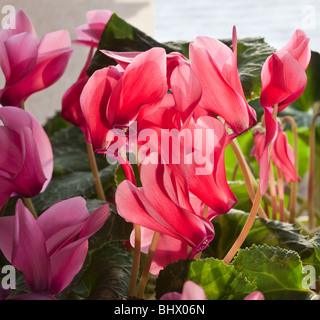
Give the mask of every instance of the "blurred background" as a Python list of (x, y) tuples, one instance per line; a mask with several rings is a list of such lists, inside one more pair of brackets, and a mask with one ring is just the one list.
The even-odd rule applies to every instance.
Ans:
[[(267, 42), (276, 49), (281, 48), (288, 40), (296, 28), (302, 28), (310, 38), (311, 50), (320, 51), (320, 31), (319, 24), (320, 0), (270, 0), (266, 1), (244, 0), (109, 0), (58, 0), (54, 1), (48, 0), (0, 0), (0, 9), (7, 5), (12, 5), (16, 10), (23, 9), (28, 15), (33, 23), (39, 39), (46, 33), (61, 29), (68, 29), (72, 39), (76, 39), (75, 28), (80, 25), (87, 23), (85, 15), (88, 10), (99, 9), (109, 9), (128, 22), (161, 42), (179, 40), (185, 40), (192, 41), (197, 35), (206, 35), (221, 39), (231, 38), (233, 24), (237, 27), (238, 38), (251, 37), (264, 37)], [(61, 99), (63, 94), (76, 80), (83, 66), (87, 56), (88, 48), (73, 44), (74, 52), (64, 76), (57, 83), (43, 91), (34, 94), (26, 101), (26, 108), (43, 124), (61, 109)], [(0, 88), (4, 87), (4, 80), (2, 72), (0, 72)], [(0, 20), (2, 20), (6, 13), (1, 11)]]

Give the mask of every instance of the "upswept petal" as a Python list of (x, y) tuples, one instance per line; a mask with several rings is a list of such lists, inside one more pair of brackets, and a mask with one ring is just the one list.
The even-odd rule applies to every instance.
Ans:
[[(164, 49), (160, 48), (153, 48), (136, 56), (125, 70), (125, 71), (121, 80), (121, 88), (112, 92), (107, 109), (107, 118), (112, 112), (110, 110), (116, 109), (113, 123), (116, 125), (127, 125), (130, 121), (135, 120), (140, 108), (144, 105), (163, 99), (167, 91), (166, 66), (166, 53)], [(118, 96), (120, 92), (119, 98), (113, 98), (114, 95)], [(119, 104), (116, 106), (116, 101)]]
[(201, 98), (202, 92), (202, 88), (200, 82), (195, 74), (190, 67), (186, 64), (181, 64), (174, 69), (171, 75), (170, 81), (173, 94), (174, 98), (179, 110), (181, 117), (182, 122), (186, 122), (192, 115), (195, 108), (198, 104)]
[(15, 227), (11, 261), (12, 265), (23, 273), (29, 288), (33, 291), (45, 291), (47, 288), (47, 280), (50, 274), (50, 270), (49, 259), (47, 254), (44, 236), (36, 221), (28, 209), (24, 207), (21, 200), (18, 200), (16, 207), (15, 223)]
[[(228, 141), (226, 131), (222, 123), (217, 119), (210, 117), (199, 117), (196, 123), (190, 123), (189, 127), (194, 133), (194, 149), (199, 151), (201, 156), (205, 161), (205, 165), (202, 171), (207, 174), (200, 174), (199, 170), (204, 166), (199, 166), (195, 161), (190, 165), (186, 166), (188, 178), (189, 190), (216, 212), (222, 214), (228, 212), (235, 204), (237, 200), (235, 196), (232, 192), (227, 182), (225, 168), (224, 159), (225, 148)], [(208, 129), (214, 131), (214, 137), (207, 131)], [(209, 187), (211, 191), (209, 195), (207, 191)], [(196, 132), (201, 133), (202, 134), (196, 134)]]
[(248, 129), (256, 123), (256, 119), (255, 112), (251, 110), (241, 92), (237, 92), (228, 82), (220, 70), (216, 61), (214, 61), (211, 55), (205, 47), (199, 46), (193, 43), (194, 44), (190, 44), (190, 53), (191, 67), (200, 81), (202, 88), (202, 96), (199, 105), (203, 108), (214, 112), (222, 117), (237, 134), (240, 134)]
[(81, 108), (90, 132), (90, 136), (94, 150), (97, 152), (102, 152), (106, 150), (110, 143), (106, 139), (108, 133), (112, 128), (112, 123), (107, 119), (105, 109), (112, 91), (122, 76), (116, 67), (110, 66), (110, 67), (97, 70), (89, 79), (83, 89), (80, 99)]
[(304, 31), (300, 29), (297, 29), (292, 36), (285, 46), (281, 49), (278, 51), (288, 51), (300, 64), (303, 68), (305, 70), (306, 70), (310, 61), (311, 57), (311, 51), (309, 45), (309, 43), (310, 39), (309, 39)]
[[(154, 198), (149, 200), (142, 191), (135, 187), (129, 181), (123, 181), (118, 187), (116, 193), (116, 201), (119, 214), (126, 220), (131, 222), (159, 232), (164, 233), (182, 241), (186, 241), (197, 250), (203, 250), (213, 238), (214, 234), (213, 228), (210, 222), (206, 219), (204, 219), (177, 206), (163, 194), (160, 194), (158, 198), (154, 194)], [(155, 201), (154, 205), (151, 201)]]
[(279, 104), (278, 112), (282, 111), (286, 107), (292, 102), (296, 100), (303, 92), (307, 83), (307, 77), (304, 70), (297, 60), (288, 52), (283, 52), (280, 57), (279, 54), (275, 53), (267, 59), (262, 69), (261, 77), (262, 83), (262, 87), (260, 99), (260, 102), (263, 107), (270, 107), (276, 104)]
[(19, 81), (29, 74), (34, 67), (36, 63), (38, 56), (38, 44), (37, 40), (28, 33), (24, 32), (11, 37), (4, 42), (8, 57), (8, 65), (10, 70), (10, 74), (5, 74), (6, 80), (6, 87)]
[(294, 158), (294, 153), (292, 147), (289, 145), (286, 133), (278, 126), (278, 133), (272, 145), (271, 152), (271, 158), (276, 166), (280, 169), (287, 184), (293, 181), (298, 181), (298, 177), (296, 169), (294, 163), (295, 163)]

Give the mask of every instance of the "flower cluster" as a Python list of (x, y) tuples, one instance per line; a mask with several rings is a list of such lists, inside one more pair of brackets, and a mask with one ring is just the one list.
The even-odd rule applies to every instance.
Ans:
[[(123, 167), (127, 177), (117, 187), (115, 194), (115, 205), (120, 216), (133, 225), (130, 242), (135, 252), (152, 253), (148, 271), (156, 275), (170, 263), (189, 258), (199, 259), (199, 255), (208, 247), (216, 235), (212, 221), (215, 217), (228, 213), (238, 201), (228, 184), (225, 165), (225, 149), (241, 135), (254, 127), (254, 147), (252, 151), (260, 166), (260, 196), (267, 192), (270, 158), (282, 173), (286, 183), (298, 180), (293, 151), (276, 115), (298, 98), (306, 87), (307, 79), (305, 71), (311, 58), (308, 38), (302, 30), (297, 30), (285, 46), (267, 58), (261, 70), (262, 87), (260, 101), (264, 111), (263, 121), (258, 124), (255, 110), (249, 105), (245, 96), (237, 66), (237, 35), (235, 26), (232, 32), (232, 49), (221, 41), (210, 37), (199, 36), (190, 44), (188, 58), (179, 52), (167, 52), (163, 47), (154, 47), (142, 52), (116, 52), (105, 49), (100, 51), (113, 60), (115, 65), (104, 66), (90, 76), (86, 73), (103, 31), (113, 13), (106, 10), (87, 12), (88, 24), (78, 27), (76, 31), (78, 38), (73, 43), (89, 47), (88, 58), (77, 80), (65, 93), (62, 99), (61, 117), (81, 129), (87, 142), (97, 154), (102, 154), (116, 159)], [(44, 191), (50, 182), (53, 170), (53, 154), (48, 136), (33, 116), (23, 109), (25, 100), (35, 92), (47, 88), (62, 76), (72, 53), (70, 36), (66, 30), (49, 33), (38, 42), (35, 30), (26, 14), (20, 10), (16, 15), (17, 29), (0, 31), (0, 65), (6, 80), (4, 88), (0, 90), (1, 149), (0, 158), (0, 208), (4, 208), (10, 197), (30, 198)], [(57, 203), (36, 217), (25, 207), (21, 199), (17, 200), (15, 215), (0, 217), (0, 248), (7, 260), (22, 272), (34, 298), (51, 298), (65, 288), (80, 270), (88, 251), (88, 239), (104, 225), (109, 213), (109, 204), (103, 205), (89, 215), (84, 198), (74, 197)], [(207, 299), (204, 290), (191, 282), (186, 282), (182, 294), (173, 293), (165, 295), (162, 299)], [(127, 159), (126, 153), (133, 154), (139, 177), (138, 183), (131, 163)], [(261, 198), (256, 197), (249, 221), (256, 215)], [(265, 299), (258, 291), (245, 299)], [(238, 248), (231, 254), (232, 258)]]

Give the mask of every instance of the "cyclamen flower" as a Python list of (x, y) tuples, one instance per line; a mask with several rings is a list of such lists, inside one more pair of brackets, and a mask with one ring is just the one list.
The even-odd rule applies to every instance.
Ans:
[(101, 35), (104, 29), (112, 16), (113, 12), (108, 10), (91, 10), (86, 13), (86, 16), (88, 23), (80, 26), (76, 28), (76, 32), (78, 39), (73, 41), (73, 42), (81, 45), (90, 46), (91, 48), (92, 44), (94, 48), (97, 48), (100, 40)]
[[(288, 142), (287, 134), (282, 130), (280, 123), (278, 123), (278, 127), (276, 136), (272, 144), (271, 148), (270, 157), (275, 165), (282, 173), (286, 183), (298, 181), (298, 175), (296, 170), (295, 165), (294, 153), (292, 148)], [(254, 145), (251, 151), (251, 155), (255, 157), (258, 163), (260, 163), (263, 154), (265, 143), (265, 133), (257, 130), (254, 134)], [(267, 168), (262, 167), (261, 170), (265, 170)], [(267, 175), (268, 171), (264, 174)]]
[(15, 15), (16, 29), (2, 29), (0, 33), (0, 66), (4, 74), (6, 80), (5, 87), (0, 90), (0, 103), (3, 105), (9, 105), (19, 107), (21, 103), (27, 99), (31, 94), (44, 89), (50, 86), (58, 80), (63, 74), (66, 68), (72, 53), (70, 36), (67, 30), (62, 30), (48, 33), (38, 42), (36, 33), (31, 21), (23, 11), (19, 10)]
[(188, 201), (189, 195), (186, 183), (183, 177), (177, 177), (172, 174), (173, 173), (169, 166), (158, 164), (142, 164), (140, 174), (142, 188), (138, 188), (127, 180), (122, 181), (117, 188), (115, 198), (118, 211), (121, 216), (126, 220), (133, 223), (158, 232), (163, 233), (179, 240), (187, 243), (198, 251), (202, 251), (207, 247), (214, 236), (214, 230), (212, 225), (208, 219), (197, 215)]
[(53, 168), (53, 155), (51, 145), (47, 135), (42, 127), (31, 114), (21, 109), (14, 107), (5, 106), (0, 109), (0, 119), (3, 124), (0, 128), (1, 151), (0, 154), (0, 208), (8, 201), (11, 196), (20, 195), (27, 198), (32, 197), (44, 191), (51, 179)]
[(261, 73), (262, 88), (261, 92), (260, 103), (264, 108), (273, 106), (278, 103), (278, 113), (286, 107), (292, 102), (296, 100), (303, 92), (306, 86), (307, 82), (306, 70), (311, 58), (311, 50), (309, 46), (309, 40), (304, 31), (298, 29), (284, 47), (267, 58), (263, 66)]
[(16, 268), (22, 272), (28, 286), (32, 292), (49, 299), (48, 295), (53, 295), (58, 293), (66, 287), (80, 270), (86, 257), (88, 249), (88, 239), (102, 227), (108, 217), (109, 211), (109, 205), (103, 205), (90, 214), (86, 206), (86, 201), (80, 197), (76, 197), (70, 199), (61, 201), (55, 204), (41, 214), (39, 218), (35, 219), (19, 198), (17, 202), (15, 216), (0, 217), (0, 248), (8, 261)]
[(256, 114), (253, 108), (249, 106), (246, 100), (240, 80), (237, 67), (237, 39), (236, 30), (234, 26), (232, 38), (233, 52), (228, 46), (217, 40), (209, 37), (197, 37), (193, 43), (189, 46), (191, 68), (199, 80), (202, 87), (202, 95), (199, 103), (199, 107), (209, 111), (213, 111), (216, 115), (221, 116), (234, 132), (238, 135), (247, 130), (256, 124)]
[(82, 111), (87, 123), (94, 151), (98, 153), (106, 153), (109, 146), (114, 141), (115, 133), (111, 129), (117, 129), (128, 128), (131, 122), (137, 118), (139, 111), (143, 106), (161, 101), (165, 96), (167, 92), (166, 65), (166, 54), (164, 49), (160, 48), (154, 48), (136, 56), (125, 70), (118, 67), (112, 66), (98, 70), (90, 77), (83, 90), (80, 99)]
[(268, 184), (268, 168), (269, 166), (268, 151), (270, 145), (275, 138), (277, 134), (278, 125), (273, 114), (273, 107), (277, 104), (277, 113), (281, 111), (298, 98), (303, 92), (307, 83), (307, 77), (305, 71), (310, 61), (311, 55), (311, 51), (309, 45), (309, 39), (303, 31), (298, 29), (284, 47), (267, 58), (263, 66), (261, 73), (262, 89), (261, 91), (260, 102), (264, 109), (266, 133), (266, 140), (260, 162), (260, 185), (261, 195), (266, 192)]

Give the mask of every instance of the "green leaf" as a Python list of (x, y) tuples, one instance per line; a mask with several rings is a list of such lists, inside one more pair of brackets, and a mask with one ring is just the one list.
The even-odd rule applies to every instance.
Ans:
[(165, 49), (167, 53), (177, 50), (177, 47), (172, 48), (167, 45), (161, 44), (143, 32), (131, 25), (119, 17), (114, 13), (111, 17), (101, 36), (98, 48), (86, 73), (90, 76), (97, 70), (110, 65), (114, 65), (117, 63), (112, 59), (103, 54), (100, 50), (106, 50), (122, 52), (137, 51), (143, 52), (155, 47), (161, 47)]
[(320, 262), (320, 233), (317, 233), (310, 241), (314, 247), (316, 255), (316, 256)]
[[(61, 200), (68, 199), (77, 196), (81, 196), (85, 198), (92, 198), (96, 197), (96, 191), (92, 174), (91, 172), (75, 172), (64, 176), (52, 179), (48, 186), (44, 192), (39, 194), (32, 199), (37, 212), (42, 212), (57, 202)], [(104, 190), (113, 185), (114, 166), (111, 165), (99, 171), (99, 174)]]
[(60, 112), (57, 112), (56, 115), (51, 118), (47, 120), (46, 124), (44, 125), (44, 129), (49, 137), (53, 135), (56, 132), (71, 125), (71, 124), (61, 117)]
[(208, 300), (241, 300), (247, 295), (255, 290), (255, 286), (246, 280), (241, 274), (237, 272), (233, 266), (224, 264), (223, 261), (211, 258), (201, 260), (179, 260), (178, 262), (170, 264), (160, 272), (157, 280), (156, 291), (156, 298), (159, 299), (164, 294), (168, 292), (182, 292), (182, 288), (185, 281), (190, 280), (201, 286), (205, 291)]
[(110, 205), (110, 211), (109, 216), (106, 222), (103, 227), (90, 238), (91, 247), (96, 248), (108, 242), (121, 241), (125, 241), (129, 240), (131, 233), (133, 229), (133, 224), (126, 221), (118, 214), (116, 207)]
[(298, 254), (293, 251), (289, 251), (278, 247), (264, 246), (258, 246), (254, 245), (250, 248), (240, 250), (233, 263), (235, 269), (248, 279), (252, 283), (257, 287), (257, 290), (262, 292), (267, 300), (310, 300), (314, 294), (310, 290), (303, 287), (303, 280), (304, 276), (302, 263)]
[[(130, 278), (132, 265), (132, 260), (130, 254), (125, 249), (121, 242), (114, 242), (105, 245), (92, 253), (90, 257), (90, 262), (89, 266), (85, 271), (82, 277), (82, 280), (74, 290), (79, 294), (81, 292), (86, 294), (85, 299), (90, 300), (115, 300), (127, 295), (128, 286)], [(87, 291), (83, 289), (87, 287)]]
[[(273, 220), (267, 220), (256, 217), (248, 235), (245, 240), (241, 248), (251, 247), (253, 244), (262, 245), (278, 246), (284, 249), (296, 251), (304, 262), (312, 258), (315, 254), (313, 246), (307, 238), (301, 235), (299, 231), (293, 224), (281, 222)], [(232, 209), (229, 213), (219, 216), (212, 220), (215, 230), (215, 237), (208, 247), (203, 253), (205, 257), (213, 257), (223, 259), (239, 235), (248, 217), (248, 213)], [(319, 262), (316, 266), (320, 272), (320, 266)]]

